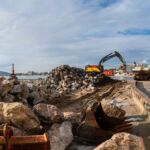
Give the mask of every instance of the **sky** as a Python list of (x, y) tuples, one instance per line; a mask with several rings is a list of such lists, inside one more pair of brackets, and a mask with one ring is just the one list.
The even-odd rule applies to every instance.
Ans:
[[(150, 0), (73, 0), (0, 0), (0, 70), (5, 71), (11, 71), (11, 63), (15, 63), (16, 72), (26, 72), (30, 70), (38, 71), (48, 71), (57, 66), (63, 64), (68, 64), (72, 66), (80, 67), (84, 68), (85, 65), (90, 64), (97, 64), (102, 57), (116, 50), (122, 54), (127, 63), (133, 63), (134, 61), (141, 62), (150, 62)], [(120, 64), (116, 57), (106, 63), (106, 67), (116, 66)]]

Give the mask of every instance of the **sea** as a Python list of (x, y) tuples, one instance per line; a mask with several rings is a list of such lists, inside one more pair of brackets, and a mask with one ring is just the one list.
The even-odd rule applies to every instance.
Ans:
[[(44, 75), (31, 75), (25, 76), (21, 75), (23, 76), (18, 76), (16, 77), (20, 80), (31, 80), (44, 79), (48, 76)], [(8, 76), (3, 76), (7, 79), (10, 77)]]

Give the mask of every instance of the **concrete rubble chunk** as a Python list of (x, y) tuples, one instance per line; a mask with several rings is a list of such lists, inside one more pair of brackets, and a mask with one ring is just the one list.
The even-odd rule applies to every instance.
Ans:
[(48, 124), (50, 124), (58, 122), (62, 120), (63, 118), (63, 114), (56, 106), (48, 104), (41, 103), (36, 105), (33, 107), (33, 108), (35, 112), (39, 117), (41, 121), (42, 122)]
[(102, 104), (103, 109), (106, 114), (111, 117), (123, 118), (125, 115), (125, 111), (122, 109), (116, 106), (111, 104), (109, 100), (104, 100), (106, 99), (102, 100), (101, 104)]
[(8, 92), (10, 92), (13, 86), (13, 82), (12, 84), (9, 80), (4, 79), (6, 80), (3, 80), (0, 84), (0, 96), (4, 96), (8, 94)]
[(22, 130), (29, 132), (36, 131), (40, 130), (40, 122), (36, 115), (33, 113), (31, 109), (21, 103), (16, 102), (10, 103), (6, 103), (0, 102), (0, 122), (2, 123), (6, 123), (14, 126)]
[(83, 116), (82, 113), (68, 112), (64, 112), (64, 120), (69, 121), (72, 123), (80, 123)]
[(18, 85), (14, 85), (14, 86), (11, 91), (12, 94), (17, 94), (22, 92), (22, 87), (19, 83)]
[(13, 102), (15, 100), (15, 96), (10, 94), (9, 94), (5, 95), (5, 97), (3, 99), (4, 102)]
[(73, 139), (72, 128), (72, 127), (71, 123), (66, 121), (66, 122), (61, 123), (63, 124), (53, 124), (51, 128), (48, 132), (49, 138), (50, 140), (51, 150), (64, 150), (69, 146)]
[(112, 138), (100, 144), (100, 145), (93, 149), (94, 150), (145, 150), (145, 146), (144, 145), (143, 140), (142, 138), (135, 135), (129, 134), (130, 133), (121, 132), (123, 133), (118, 133), (112, 136)]

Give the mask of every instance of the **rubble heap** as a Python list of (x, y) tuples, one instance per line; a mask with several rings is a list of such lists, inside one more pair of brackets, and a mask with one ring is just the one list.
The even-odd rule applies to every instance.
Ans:
[(79, 68), (71, 67), (68, 65), (62, 65), (52, 70), (49, 74), (49, 75), (43, 84), (44, 84), (49, 92), (50, 93), (55, 97), (56, 95), (59, 96), (61, 95), (70, 93), (72, 91), (80, 89), (94, 90), (97, 85), (101, 80), (101, 79), (100, 75), (96, 75), (94, 76), (87, 74), (85, 74), (84, 70)]

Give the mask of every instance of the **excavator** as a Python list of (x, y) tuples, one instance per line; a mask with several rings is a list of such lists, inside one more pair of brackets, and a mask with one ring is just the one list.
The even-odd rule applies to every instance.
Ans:
[(126, 69), (126, 62), (120, 53), (116, 51), (113, 52), (105, 56), (100, 60), (98, 65), (89, 65), (85, 66), (85, 72), (88, 73), (93, 73), (97, 74), (95, 73), (102, 74), (104, 73), (104, 69), (103, 64), (110, 59), (114, 57), (120, 58), (118, 59), (122, 62), (123, 66), (122, 64), (121, 69), (125, 71)]

